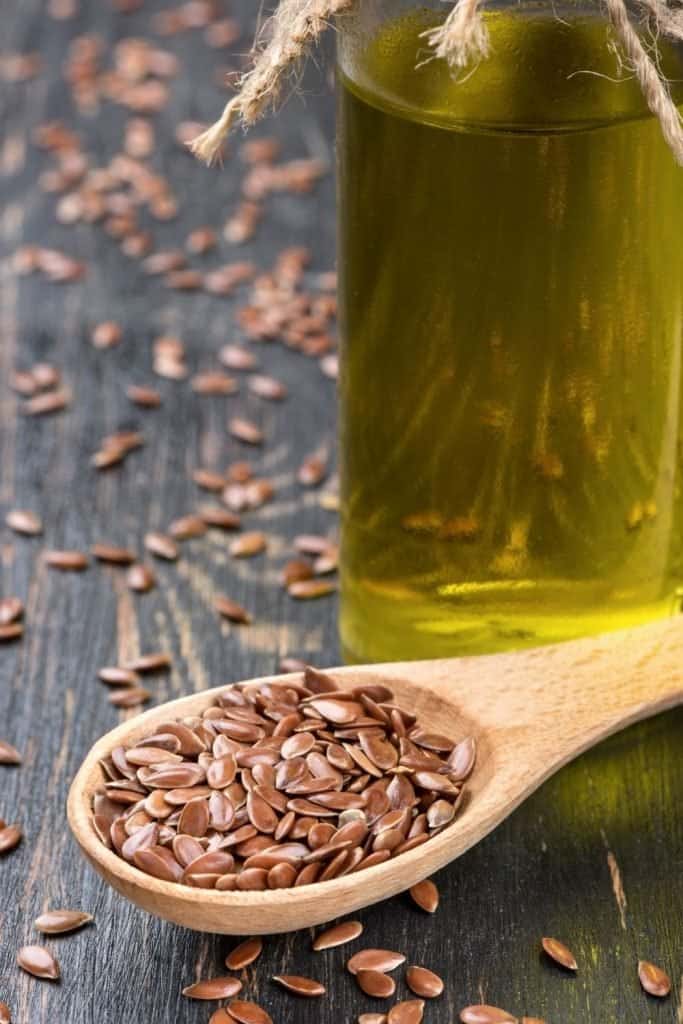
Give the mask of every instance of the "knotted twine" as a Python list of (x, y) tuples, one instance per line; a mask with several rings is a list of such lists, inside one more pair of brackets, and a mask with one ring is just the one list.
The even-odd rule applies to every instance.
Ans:
[[(236, 96), (232, 97), (215, 123), (190, 143), (191, 152), (209, 165), (219, 156), (223, 142), (236, 121), (249, 128), (272, 106), (276, 106), (286, 82), (299, 68), (330, 22), (364, 0), (279, 0), (278, 6), (255, 40), (252, 67), (242, 76)], [(658, 118), (663, 134), (679, 165), (683, 165), (683, 121), (659, 67), (657, 39), (660, 34), (683, 41), (683, 10), (669, 6), (668, 0), (635, 0), (635, 10), (651, 33), (651, 48), (647, 49), (634, 25), (625, 0), (604, 0), (608, 17), (622, 52), (622, 63), (637, 78), (650, 111)], [(434, 58), (445, 60), (455, 73), (488, 57), (490, 48), (488, 31), (480, 9), (482, 0), (457, 0), (442, 24), (423, 33)]]

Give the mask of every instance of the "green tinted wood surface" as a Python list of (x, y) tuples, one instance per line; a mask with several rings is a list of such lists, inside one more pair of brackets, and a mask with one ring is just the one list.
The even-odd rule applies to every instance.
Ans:
[[(199, 399), (186, 386), (153, 378), (150, 341), (161, 332), (177, 332), (186, 342), (191, 370), (214, 366), (219, 345), (238, 336), (233, 301), (170, 292), (141, 275), (100, 230), (59, 227), (53, 217), (54, 198), (39, 191), (36, 178), (50, 162), (29, 143), (32, 127), (49, 118), (75, 119), (59, 70), (71, 37), (95, 30), (110, 44), (125, 36), (149, 34), (154, 2), (131, 16), (116, 15), (108, 2), (87, 3), (74, 21), (48, 20), (39, 0), (9, 0), (3, 6), (2, 51), (41, 49), (47, 75), (27, 84), (0, 87), (0, 514), (16, 506), (39, 510), (47, 527), (43, 541), (18, 538), (0, 527), (0, 592), (22, 596), (28, 607), (24, 642), (0, 648), (0, 735), (24, 750), (22, 768), (0, 768), (0, 815), (24, 825), (26, 836), (21, 848), (0, 860), (0, 999), (9, 1003), (19, 1024), (205, 1024), (216, 1005), (185, 1001), (179, 990), (199, 976), (219, 974), (231, 940), (191, 933), (146, 916), (107, 889), (82, 859), (67, 831), (64, 804), (69, 783), (91, 743), (120, 719), (95, 676), (97, 668), (142, 651), (165, 649), (173, 653), (173, 672), (149, 680), (156, 701), (276, 669), (280, 656), (291, 653), (322, 665), (338, 662), (334, 599), (298, 604), (284, 596), (276, 577), (295, 532), (333, 530), (335, 518), (292, 481), (302, 456), (334, 435), (334, 390), (313, 362), (275, 345), (257, 347), (264, 368), (285, 380), (292, 397), (277, 408), (250, 397)], [(427, 1007), (426, 1022), (453, 1024), (462, 1005), (482, 999), (559, 1024), (640, 1024), (677, 1021), (683, 925), (682, 712), (673, 712), (617, 737), (566, 769), (481, 846), (440, 874), (441, 907), (433, 918), (422, 913), (404, 896), (362, 913), (365, 935), (351, 947), (313, 955), (309, 933), (272, 938), (259, 962), (244, 973), (245, 997), (261, 1001), (276, 1022), (338, 1024), (382, 1005), (362, 996), (341, 965), (363, 943), (397, 949), (445, 977), (447, 994)], [(199, 463), (221, 467), (245, 453), (223, 429), (229, 411), (257, 417), (272, 441), (254, 462), (279, 480), (277, 501), (247, 519), (277, 536), (272, 557), (233, 563), (220, 534), (185, 543), (178, 566), (158, 564), (159, 589), (139, 599), (124, 588), (120, 572), (96, 567), (81, 575), (56, 574), (43, 569), (38, 555), (44, 545), (83, 548), (100, 539), (140, 547), (143, 534), (194, 508), (199, 496), (187, 473)], [(172, 137), (177, 120), (212, 117), (225, 97), (211, 77), (226, 57), (207, 49), (198, 30), (161, 42), (183, 61), (168, 109), (155, 119), (158, 149), (153, 162), (169, 176), (184, 208), (177, 222), (152, 226), (158, 248), (179, 244), (194, 226), (222, 223), (237, 201), (240, 165), (228, 159), (222, 171), (206, 172), (178, 148)], [(310, 244), (315, 271), (331, 268), (334, 244), (333, 187), (328, 176), (310, 198), (274, 197), (255, 240), (234, 254), (226, 247), (196, 263), (209, 266), (245, 255), (266, 270), (284, 244)], [(281, 138), (286, 156), (332, 156), (332, 101), (320, 76), (312, 75), (303, 101), (295, 100), (262, 130)], [(21, 974), (13, 959), (20, 944), (40, 940), (31, 922), (46, 907), (80, 907), (95, 914), (96, 924), (73, 936), (46, 940), (61, 962), (63, 981), (57, 986)], [(6, 383), (9, 370), (43, 358), (60, 366), (76, 397), (69, 412), (41, 420), (22, 419)], [(12, 275), (7, 258), (19, 244), (35, 241), (64, 249), (89, 263), (88, 283), (61, 287)], [(98, 475), (86, 465), (100, 437), (116, 428), (141, 426), (148, 443), (118, 471)], [(101, 163), (119, 149), (124, 113), (105, 103), (95, 118), (75, 118), (95, 162)], [(660, 1004), (640, 993), (634, 965), (639, 957), (651, 958), (671, 972), (676, 992)], [(329, 989), (325, 1001), (301, 1001), (276, 988), (269, 976), (282, 971), (318, 977)], [(569, 977), (539, 957), (538, 940), (547, 933), (567, 942), (580, 962), (578, 977)], [(245, 603), (256, 619), (248, 630), (220, 626), (210, 600), (220, 590)], [(97, 353), (87, 341), (92, 324), (111, 317), (121, 321), (126, 339), (118, 349)], [(131, 382), (159, 385), (165, 399), (161, 410), (145, 413), (130, 407), (123, 390)], [(621, 873), (627, 904), (622, 920), (608, 863), (610, 850)], [(247, 49), (253, 11), (244, 3), (246, 30), (235, 50)], [(407, 992), (399, 969), (399, 994)]]

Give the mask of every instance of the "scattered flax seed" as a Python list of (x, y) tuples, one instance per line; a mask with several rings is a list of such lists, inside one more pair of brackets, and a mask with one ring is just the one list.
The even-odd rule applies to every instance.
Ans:
[(267, 548), (267, 541), (265, 535), (259, 531), (249, 531), (241, 534), (230, 543), (229, 552), (232, 557), (251, 557), (261, 553)]
[(246, 940), (238, 944), (227, 956), (225, 960), (225, 966), (230, 970), (240, 970), (254, 962), (261, 954), (263, 947), (263, 941), (258, 937), (254, 937)]
[(221, 371), (212, 371), (195, 375), (190, 381), (190, 385), (195, 394), (212, 396), (219, 395), (232, 395), (238, 392), (238, 385), (236, 379)]
[(15, 849), (20, 843), (23, 837), (23, 832), (20, 826), (16, 825), (4, 825), (0, 830), (0, 854), (5, 854)]
[(287, 395), (287, 389), (284, 384), (275, 378), (264, 374), (254, 374), (249, 378), (248, 385), (250, 392), (260, 398), (272, 400), (283, 400)]
[(467, 1007), (460, 1011), (460, 1021), (464, 1024), (518, 1024), (517, 1018), (501, 1008), (486, 1004), (475, 1004)]
[(307, 456), (303, 461), (297, 472), (297, 480), (302, 486), (313, 487), (321, 483), (325, 478), (327, 474), (327, 460), (324, 454), (318, 453), (314, 453)]
[(40, 979), (53, 980), (58, 980), (60, 976), (60, 970), (58, 962), (50, 952), (42, 946), (34, 945), (28, 945), (21, 948), (17, 954), (17, 963), (26, 972)]
[(0, 600), (0, 626), (8, 625), (22, 619), (24, 612), (24, 606), (22, 601), (17, 597), (12, 596)]
[(131, 590), (142, 593), (146, 592), (154, 588), (156, 584), (156, 577), (152, 569), (141, 563), (131, 565), (126, 574), (126, 581), (127, 585)]
[(282, 583), (285, 588), (289, 587), (293, 582), (311, 579), (313, 575), (313, 569), (310, 563), (300, 559), (293, 559), (286, 563), (282, 571)]
[(49, 550), (44, 553), (44, 559), (45, 563), (48, 567), (63, 571), (82, 571), (88, 568), (89, 562), (88, 556), (81, 552), (73, 550)]
[(218, 492), (222, 491), (226, 484), (226, 479), (222, 474), (203, 468), (197, 468), (192, 473), (192, 480), (202, 489), (212, 492)]
[(384, 999), (389, 998), (395, 993), (396, 985), (394, 979), (381, 971), (369, 969), (359, 970), (356, 974), (356, 980), (359, 986), (364, 993), (373, 998)]
[(230, 998), (238, 993), (242, 987), (242, 983), (234, 977), (226, 976), (197, 982), (183, 989), (182, 994), (189, 998), (199, 1000), (216, 1000)]
[(305, 662), (300, 659), (286, 656), (280, 659), (278, 667), (279, 672), (284, 673), (303, 672), (307, 667)]
[(387, 1024), (421, 1024), (423, 1017), (425, 1003), (420, 999), (397, 1002), (390, 1010), (387, 1015)]
[(129, 549), (102, 543), (98, 543), (91, 546), (91, 554), (99, 561), (119, 565), (131, 565), (135, 560), (135, 554)]
[(76, 910), (59, 909), (48, 911), (38, 917), (34, 922), (34, 927), (40, 932), (47, 934), (65, 934), (78, 929), (94, 920), (91, 914)]
[(91, 342), (95, 348), (103, 350), (112, 348), (116, 346), (121, 342), (123, 334), (120, 325), (113, 321), (105, 321), (95, 326), (91, 334)]
[(138, 407), (150, 409), (159, 407), (161, 404), (161, 394), (155, 389), (149, 387), (137, 385), (130, 385), (126, 390), (126, 395), (130, 401)]
[(0, 1001), (0, 1024), (11, 1024), (11, 1012), (9, 1006), (5, 1003)]
[(387, 1014), (370, 1012), (371, 1013), (363, 1013), (358, 1016), (357, 1020), (357, 1024), (386, 1024), (387, 1020)]
[(51, 391), (47, 391), (36, 395), (26, 400), (22, 405), (20, 411), (25, 415), (35, 416), (40, 415), (46, 415), (63, 410), (71, 403), (71, 394), (69, 390), (63, 388)]
[(29, 536), (36, 536), (42, 534), (43, 528), (40, 518), (34, 513), (28, 510), (16, 509), (7, 513), (5, 521), (7, 526), (15, 532)]
[(5, 625), (0, 625), (0, 643), (11, 642), (19, 639), (23, 636), (24, 628), (20, 622), (16, 622)]
[(316, 980), (301, 976), (293, 975), (275, 975), (273, 980), (289, 991), (297, 995), (307, 997), (318, 997), (324, 995), (326, 991), (325, 987), (321, 983)]
[(209, 1020), (209, 1024), (234, 1024), (235, 1018), (230, 1014), (226, 1008), (220, 1008), (212, 1014)]
[(150, 532), (145, 535), (144, 542), (145, 548), (152, 554), (159, 558), (166, 560), (173, 561), (177, 560), (179, 553), (178, 547), (173, 538), (160, 532)]
[(573, 971), (577, 971), (577, 963), (574, 956), (567, 946), (555, 938), (544, 937), (541, 941), (542, 948), (548, 956), (558, 964), (568, 970)]
[(230, 1022), (237, 1021), (241, 1024), (273, 1024), (272, 1019), (268, 1013), (261, 1007), (257, 1004), (246, 1000), (232, 1000), (228, 1006)]
[(164, 277), (164, 283), (168, 288), (179, 291), (196, 291), (202, 287), (203, 281), (201, 273), (195, 270), (187, 269), (183, 270), (172, 271)]
[(137, 686), (140, 682), (140, 678), (138, 674), (131, 669), (118, 666), (103, 666), (98, 671), (98, 678), (107, 685), (118, 686)]
[(669, 976), (660, 968), (650, 962), (644, 961), (639, 961), (638, 966), (638, 974), (641, 986), (648, 994), (660, 998), (668, 996), (671, 990), (671, 982)]
[(151, 693), (143, 687), (132, 687), (128, 688), (113, 690), (109, 696), (109, 702), (113, 705), (120, 708), (127, 708), (136, 707), (148, 701), (151, 697)]
[(173, 521), (169, 526), (169, 535), (176, 540), (185, 540), (195, 538), (203, 535), (206, 531), (206, 524), (200, 516), (192, 515), (188, 515)]
[(148, 673), (164, 671), (170, 668), (172, 664), (171, 656), (165, 652), (156, 652), (136, 657), (128, 662), (125, 667), (130, 670), (140, 673)]
[(359, 937), (363, 930), (363, 926), (360, 921), (350, 920), (327, 929), (318, 935), (313, 942), (313, 950), (317, 952), (342, 945)]
[(330, 594), (336, 592), (336, 586), (331, 582), (320, 580), (302, 580), (294, 582), (288, 586), (287, 590), (289, 595), (294, 598), (301, 600), (306, 600), (319, 598)]
[(244, 347), (232, 344), (227, 344), (221, 348), (218, 355), (219, 361), (229, 369), (236, 370), (252, 370), (256, 368), (257, 364), (255, 356)]
[(262, 430), (254, 423), (241, 417), (232, 417), (228, 423), (228, 429), (231, 435), (238, 440), (251, 445), (262, 445), (264, 438)]
[(22, 761), (22, 756), (18, 750), (8, 742), (0, 739), (0, 765), (19, 765)]
[(207, 526), (227, 530), (238, 530), (241, 526), (241, 521), (238, 515), (226, 509), (219, 507), (205, 506), (201, 506), (198, 511), (200, 517)]
[(236, 624), (242, 624), (247, 625), (252, 622), (252, 617), (248, 611), (241, 605), (235, 601), (223, 595), (217, 595), (214, 599), (214, 606), (221, 616)]
[(369, 970), (384, 973), (394, 970), (405, 962), (406, 957), (400, 953), (388, 950), (373, 948), (368, 948), (360, 951), (350, 958), (346, 965), (348, 971), (352, 974), (356, 974), (362, 970)]
[(215, 248), (217, 244), (217, 238), (216, 233), (211, 227), (201, 227), (193, 230), (188, 237), (186, 241), (186, 247), (188, 251), (194, 254), (201, 255), (205, 254)]
[(433, 972), (423, 967), (417, 966), (410, 966), (406, 972), (406, 982), (411, 991), (423, 998), (434, 998), (440, 996), (443, 992), (444, 984), (441, 978)]

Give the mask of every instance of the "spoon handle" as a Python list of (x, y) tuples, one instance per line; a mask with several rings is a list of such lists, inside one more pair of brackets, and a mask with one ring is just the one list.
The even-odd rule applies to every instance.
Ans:
[(478, 731), (484, 729), (497, 750), (514, 751), (515, 761), (522, 757), (546, 768), (544, 776), (609, 735), (630, 724), (683, 702), (683, 615), (640, 627), (540, 648), (481, 657), (407, 663), (385, 666), (386, 674), (409, 680), (459, 708), (464, 719), (477, 723)]

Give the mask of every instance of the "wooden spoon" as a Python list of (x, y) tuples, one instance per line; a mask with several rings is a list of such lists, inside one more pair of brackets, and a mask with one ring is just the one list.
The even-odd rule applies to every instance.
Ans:
[(74, 836), (95, 868), (119, 893), (149, 912), (196, 930), (237, 935), (291, 931), (328, 921), (388, 897), (429, 876), (487, 835), (559, 768), (607, 736), (634, 722), (683, 702), (683, 620), (678, 618), (626, 631), (531, 650), (482, 657), (347, 667), (331, 670), (341, 689), (381, 681), (393, 690), (399, 702), (417, 714), (422, 724), (456, 739), (474, 735), (479, 756), (468, 786), (470, 798), (452, 825), (426, 843), (384, 863), (349, 876), (296, 888), (257, 892), (218, 892), (161, 881), (149, 876), (104, 847), (92, 828), (91, 797), (103, 780), (98, 761), (117, 745), (133, 743), (170, 718), (199, 715), (225, 686), (163, 704), (122, 724), (95, 743), (75, 778), (68, 799), (68, 817)]

